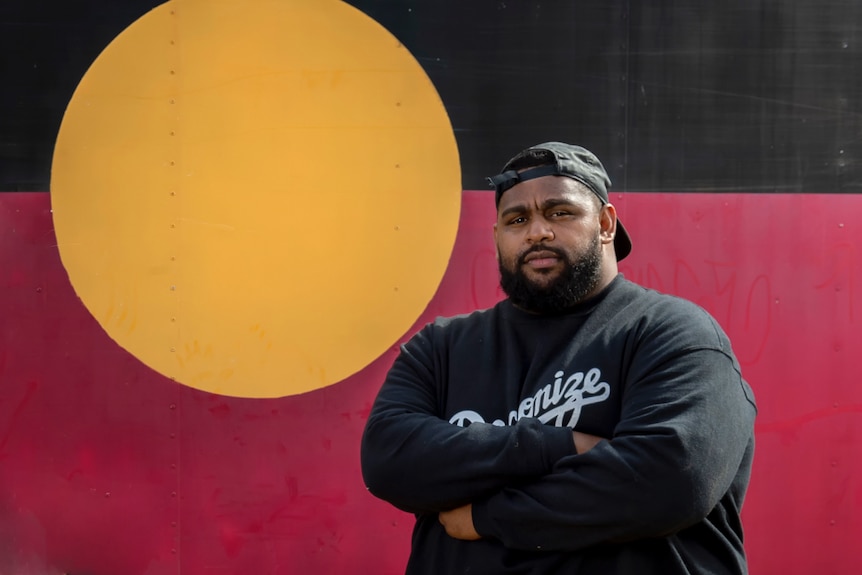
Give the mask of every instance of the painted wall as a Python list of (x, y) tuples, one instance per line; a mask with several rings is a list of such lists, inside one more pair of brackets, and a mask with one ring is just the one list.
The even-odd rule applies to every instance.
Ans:
[(495, 207), (481, 180), (521, 147), (551, 138), (580, 143), (599, 153), (615, 183), (611, 196), (636, 246), (621, 271), (636, 282), (692, 299), (708, 309), (728, 331), (759, 404), (755, 469), (744, 515), (752, 574), (857, 573), (862, 565), (853, 545), (861, 538), (862, 467), (854, 454), (862, 441), (862, 369), (853, 358), (862, 345), (859, 255), (862, 171), (859, 164), (859, 8), (848, 2), (768, 2), (678, 3), (654, 8), (626, 2), (469, 3), (424, 2), (335, 2), (196, 2), (9, 2), (0, 14), (3, 86), (0, 97), (0, 516), (0, 574), (401, 573), (413, 519), (366, 494), (359, 472), (358, 441), (369, 407), (400, 342), (430, 319), (490, 305), (500, 299), (490, 231)]

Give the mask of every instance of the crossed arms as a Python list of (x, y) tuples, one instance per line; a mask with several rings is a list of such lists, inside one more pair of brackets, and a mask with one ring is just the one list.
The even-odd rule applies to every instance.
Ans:
[(371, 493), (406, 511), (419, 514), (438, 514), (449, 535), (464, 539), (494, 537), (510, 548), (576, 550), (603, 542), (616, 542), (670, 534), (702, 520), (730, 490), (738, 475), (742, 460), (750, 455), (754, 407), (731, 357), (712, 347), (685, 349), (656, 363), (633, 366), (619, 421), (608, 441), (526, 418), (506, 427), (476, 422), (462, 429), (441, 418), (443, 400), (434, 382), (434, 351), (429, 339), (421, 333), (403, 348), (375, 402), (362, 439), (363, 476)]

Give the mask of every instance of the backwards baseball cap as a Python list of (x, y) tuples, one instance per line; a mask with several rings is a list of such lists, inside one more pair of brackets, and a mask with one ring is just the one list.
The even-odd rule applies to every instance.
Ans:
[[(488, 179), (496, 191), (495, 201), (498, 207), (502, 196), (507, 190), (524, 181), (549, 175), (569, 177), (583, 184), (595, 194), (604, 205), (609, 203), (608, 189), (611, 182), (602, 164), (594, 154), (582, 147), (558, 142), (547, 142), (525, 149), (507, 162), (503, 167), (501, 173)], [(631, 252), (632, 244), (628, 234), (618, 218), (614, 244), (617, 261), (622, 260)], [(512, 167), (525, 163), (531, 164), (537, 167), (530, 167), (521, 171)]]

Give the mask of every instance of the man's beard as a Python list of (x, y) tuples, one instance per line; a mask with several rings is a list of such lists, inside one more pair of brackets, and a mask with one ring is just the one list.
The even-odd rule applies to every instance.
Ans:
[[(553, 314), (565, 311), (582, 301), (593, 292), (600, 280), (601, 256), (601, 247), (598, 234), (575, 262), (563, 250), (542, 245), (537, 245), (520, 255), (513, 270), (507, 269), (502, 261), (498, 261), (501, 278), (500, 285), (513, 304), (522, 309), (539, 314)], [(557, 277), (546, 284), (539, 285), (527, 278), (523, 271), (526, 255), (536, 251), (546, 251), (555, 253), (564, 264), (564, 268)]]

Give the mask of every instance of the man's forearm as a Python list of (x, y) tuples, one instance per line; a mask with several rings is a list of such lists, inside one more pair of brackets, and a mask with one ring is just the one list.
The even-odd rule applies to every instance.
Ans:
[(406, 511), (415, 513), (434, 512), (451, 509), (492, 494), (504, 487), (538, 477), (548, 472), (559, 459), (574, 454), (570, 430), (543, 425), (538, 419), (524, 419), (511, 426), (476, 423), (463, 427), (450, 423), (441, 412), (440, 384), (433, 374), (436, 364), (430, 335), (422, 331), (405, 345), (392, 367), (371, 411), (362, 439), (361, 456), (363, 477), (369, 490), (375, 495)]
[[(481, 535), (476, 531), (472, 517), (472, 504), (468, 504), (452, 510), (439, 513), (439, 520), (450, 537), (468, 541), (481, 539)], [(578, 454), (586, 453), (601, 442), (604, 438), (572, 430), (572, 438)]]
[(379, 420), (370, 419), (362, 442), (362, 468), (367, 487), (375, 495), (411, 513), (437, 512), (454, 508), (492, 494), (503, 488), (547, 473), (559, 459), (575, 453), (570, 430), (548, 426), (534, 419), (525, 419), (513, 426), (501, 427), (488, 424), (475, 424), (462, 428), (441, 420), (414, 414), (403, 414), (394, 421), (383, 414)]
[(486, 499), (473, 501), (472, 515), (477, 533), (498, 539), (513, 549), (550, 549), (574, 551), (600, 543), (664, 536), (702, 521), (728, 492), (745, 458), (750, 462), (751, 438), (755, 409), (730, 358), (717, 350), (703, 349), (686, 354), (683, 368), (671, 362), (663, 370), (650, 373), (629, 387), (629, 396), (612, 440), (598, 443), (587, 454), (562, 459), (548, 475), (518, 486), (507, 487)]

